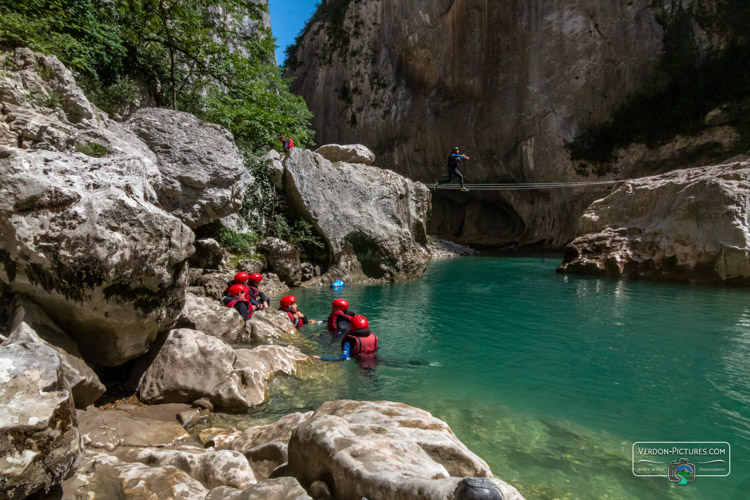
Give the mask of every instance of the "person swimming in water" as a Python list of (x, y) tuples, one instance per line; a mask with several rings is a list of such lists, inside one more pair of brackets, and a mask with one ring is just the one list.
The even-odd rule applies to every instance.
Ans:
[(341, 344), (342, 354), (337, 358), (315, 357), (323, 361), (341, 361), (353, 358), (360, 360), (366, 360), (374, 358), (379, 348), (379, 340), (377, 336), (369, 330), (369, 323), (365, 316), (360, 315), (356, 315), (352, 317), (349, 328), (351, 330), (343, 338)]
[(302, 325), (309, 324), (316, 324), (317, 320), (310, 320), (302, 313), (298, 309), (297, 298), (293, 296), (285, 296), (280, 301), (280, 306), (279, 310), (286, 312), (292, 322), (297, 329), (301, 328)]
[(333, 300), (332, 305), (331, 313), (328, 318), (327, 325), (327, 330), (332, 333), (338, 335), (344, 335), (349, 332), (351, 319), (357, 314), (355, 312), (349, 310), (349, 302), (340, 298)]

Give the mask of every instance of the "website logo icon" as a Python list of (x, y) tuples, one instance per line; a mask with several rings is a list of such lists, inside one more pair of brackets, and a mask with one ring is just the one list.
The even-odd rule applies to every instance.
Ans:
[(672, 482), (678, 483), (680, 485), (685, 485), (691, 482), (694, 482), (696, 477), (696, 470), (695, 465), (689, 462), (689, 459), (685, 458), (680, 458), (679, 461), (675, 460), (671, 461), (668, 470), (668, 479)]

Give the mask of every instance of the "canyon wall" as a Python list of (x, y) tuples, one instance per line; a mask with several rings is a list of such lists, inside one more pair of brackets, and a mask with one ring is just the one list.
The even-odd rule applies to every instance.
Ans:
[[(461, 166), (469, 183), (603, 180), (579, 175), (564, 146), (586, 125), (601, 122), (629, 95), (649, 84), (662, 49), (663, 29), (657, 20), (661, 11), (649, 0), (619, 1), (568, 0), (542, 1), (437, 0), (422, 2), (327, 0), (319, 8), (287, 66), (295, 79), (292, 90), (304, 97), (315, 116), (313, 123), (318, 143), (362, 143), (373, 149), (381, 163), (412, 179), (431, 183), (445, 175), (446, 156), (456, 144), (472, 158)], [(591, 202), (609, 193), (609, 188), (593, 187), (541, 191), (481, 192), (435, 191), (431, 227), (436, 235), (468, 244), (498, 245), (535, 244), (560, 248), (574, 237), (577, 219)]]

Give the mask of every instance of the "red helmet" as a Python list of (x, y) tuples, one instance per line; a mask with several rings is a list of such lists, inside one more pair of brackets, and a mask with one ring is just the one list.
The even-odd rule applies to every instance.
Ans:
[(344, 299), (337, 299), (333, 300), (332, 305), (335, 309), (340, 310), (346, 311), (349, 307), (349, 303)]
[(280, 304), (282, 308), (286, 308), (288, 307), (297, 301), (296, 297), (292, 296), (285, 296), (280, 300)]
[(369, 324), (367, 318), (361, 315), (355, 315), (352, 319), (350, 323), (350, 330), (354, 331), (358, 330), (367, 329), (369, 328)]
[(248, 279), (253, 282), (258, 283), (263, 279), (262, 275), (259, 273), (253, 273), (249, 275)]
[(240, 272), (236, 274), (235, 273), (234, 280), (235, 282), (244, 283), (250, 278), (249, 274), (245, 272)]
[(239, 295), (244, 294), (246, 290), (246, 286), (241, 284), (235, 284), (230, 287), (228, 291), (229, 295), (233, 297)]

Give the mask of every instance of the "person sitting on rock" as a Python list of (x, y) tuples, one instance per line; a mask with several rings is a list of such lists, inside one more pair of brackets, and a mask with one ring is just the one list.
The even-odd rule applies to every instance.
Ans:
[(354, 315), (350, 323), (350, 332), (345, 335), (341, 343), (342, 355), (337, 358), (317, 358), (323, 361), (336, 361), (347, 360), (351, 358), (362, 360), (374, 358), (379, 347), (379, 338), (369, 330), (369, 324), (367, 318), (361, 315)]
[(259, 285), (263, 278), (259, 272), (250, 274), (246, 285), (249, 290), (248, 297), (251, 303), (258, 309), (265, 309), (270, 307), (270, 300), (264, 293), (259, 290)]
[(353, 311), (348, 310), (350, 304), (344, 299), (335, 299), (332, 303), (331, 313), (328, 318), (327, 325), (327, 329), (328, 331), (337, 335), (344, 335), (349, 333), (351, 318), (357, 314)]
[(227, 294), (223, 297), (222, 302), (224, 306), (237, 310), (245, 321), (248, 321), (252, 316), (254, 309), (254, 307), (246, 296), (247, 290), (247, 286), (240, 284), (234, 284), (227, 290)]
[[(243, 272), (239, 272), (234, 275), (234, 279), (227, 283), (227, 288), (223, 292), (223, 296), (228, 296), (230, 288), (235, 285), (241, 285), (247, 288), (247, 283), (250, 277), (249, 273)], [(249, 293), (249, 290), (245, 291)]]
[(302, 325), (307, 324), (314, 324), (318, 322), (314, 320), (308, 320), (306, 316), (298, 310), (297, 299), (293, 296), (285, 296), (280, 301), (280, 306), (279, 310), (286, 312), (292, 322), (297, 329), (301, 328)]

